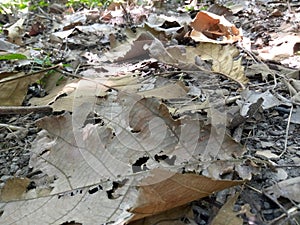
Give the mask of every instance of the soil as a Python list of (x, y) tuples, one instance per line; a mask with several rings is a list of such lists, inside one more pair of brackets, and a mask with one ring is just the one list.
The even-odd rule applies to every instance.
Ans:
[[(247, 151), (244, 157), (250, 159), (260, 168), (260, 172), (252, 175), (252, 179), (242, 187), (238, 187), (240, 195), (235, 207), (236, 212), (241, 212), (242, 207), (249, 203), (251, 209), (240, 214), (246, 224), (300, 224), (300, 211), (289, 216), (286, 216), (287, 210), (293, 207), (296, 203), (291, 201), (286, 197), (278, 196), (269, 192), (265, 192), (266, 188), (271, 186), (283, 180), (300, 176), (300, 153), (299, 149), (300, 137), (300, 124), (293, 123), (289, 123), (290, 107), (282, 105), (266, 109), (260, 108), (252, 117), (236, 127), (229, 129), (230, 134), (237, 139), (246, 147)], [(24, 115), (0, 115), (0, 188), (4, 185), (6, 180), (13, 177), (30, 177), (33, 171), (29, 166), (30, 152), (31, 144), (35, 138), (40, 129), (35, 125), (35, 121), (47, 115), (43, 114), (32, 113)], [(245, 31), (244, 35), (250, 38), (252, 42), (258, 45), (268, 45), (270, 38), (270, 34), (275, 33), (283, 22), (283, 17), (271, 17), (270, 14), (275, 9), (280, 9), (281, 12), (285, 12), (289, 9), (287, 3), (274, 3), (271, 7), (267, 1), (260, 1), (248, 7), (254, 10), (260, 10), (259, 15), (248, 10), (241, 11), (238, 15), (233, 18), (233, 23), (240, 26)], [(225, 203), (224, 196), (230, 193), (231, 189), (229, 189), (192, 203), (194, 211), (194, 219), (197, 224), (209, 224), (223, 204)], [(250, 78), (250, 82), (249, 89), (262, 91), (270, 89), (274, 83), (271, 78), (267, 82), (255, 76)], [(228, 97), (235, 97), (236, 93), (236, 84), (231, 84), (224, 78), (220, 78), (220, 82), (219, 86), (228, 90)], [(282, 155), (282, 157), (275, 158), (270, 159), (265, 156), (256, 154), (257, 149), (270, 150), (273, 154)], [(287, 88), (283, 85), (279, 85), (271, 91), (290, 98)], [(28, 100), (33, 94), (29, 92), (24, 105), (28, 104)], [(171, 70), (166, 64), (155, 68), (163, 68), (164, 65), (166, 70)], [(243, 64), (248, 65), (249, 61), (244, 60)], [(274, 66), (274, 62), (265, 62), (268, 64)], [(229, 108), (237, 105), (234, 102)], [(115, 33), (120, 33), (118, 27)], [(264, 40), (259, 44), (258, 39)], [(125, 38), (121, 34), (120, 39)], [(170, 79), (177, 79), (175, 76)]]

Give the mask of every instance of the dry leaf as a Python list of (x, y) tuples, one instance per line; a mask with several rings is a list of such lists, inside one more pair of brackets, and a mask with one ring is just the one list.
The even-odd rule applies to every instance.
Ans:
[(178, 98), (183, 97), (187, 95), (188, 89), (184, 84), (184, 83), (179, 81), (173, 84), (170, 84), (160, 87), (145, 91), (138, 92), (137, 94), (138, 94), (144, 97), (155, 97), (161, 99), (167, 99)]
[(220, 73), (233, 80), (239, 83), (243, 88), (248, 82), (248, 78), (244, 74), (244, 68), (241, 64), (241, 59), (234, 59), (239, 55), (239, 51), (236, 47), (228, 45), (223, 46), (211, 43), (202, 43), (195, 48), (191, 47), (187, 48), (187, 55), (198, 55), (203, 60), (212, 60), (213, 64), (212, 65), (212, 71)]
[(1, 194), (0, 197), (1, 201), (7, 202), (9, 201), (18, 200), (22, 199), (24, 194), (26, 193), (28, 185), (30, 184), (30, 180), (27, 178), (12, 178), (7, 180), (4, 186), (1, 190)]
[(240, 213), (239, 212), (235, 212), (233, 211), (234, 205), (236, 202), (238, 198), (239, 194), (235, 194), (234, 196), (229, 197), (229, 198), (219, 211), (215, 218), (212, 220), (211, 225), (242, 225), (243, 223), (243, 219), (236, 216)]
[[(159, 214), (144, 218), (139, 220), (134, 221), (127, 223), (130, 225), (151, 225), (155, 224), (164, 225), (169, 225), (170, 223), (173, 225), (196, 225), (196, 222), (193, 221), (193, 217), (194, 217), (191, 205), (188, 204), (183, 206), (177, 207)], [(182, 218), (188, 218), (189, 222), (191, 223), (187, 223), (187, 221), (182, 221)]]
[(300, 197), (299, 193), (300, 187), (300, 177), (294, 177), (296, 178), (291, 178), (280, 182), (269, 187), (265, 189), (265, 192), (275, 197), (275, 198), (279, 198), (281, 196), (287, 198), (292, 201), (300, 202)]
[[(3, 223), (25, 224), (38, 224), (60, 223), (73, 220), (88, 224), (106, 223), (110, 222), (121, 223), (136, 213), (138, 218), (157, 213), (182, 205), (222, 189), (241, 183), (243, 181), (232, 181), (214, 180), (194, 174), (182, 174), (178, 172), (183, 170), (199, 172), (199, 159), (224, 158), (243, 153), (241, 146), (236, 143), (213, 127), (205, 126), (195, 118), (185, 117), (174, 120), (170, 114), (166, 105), (154, 98), (146, 99), (134, 94), (113, 91), (105, 98), (89, 98), (97, 92), (91, 90), (89, 96), (83, 96), (81, 91), (76, 91), (73, 103), (73, 113), (45, 118), (39, 121), (38, 125), (47, 131), (41, 131), (33, 144), (30, 166), (37, 170), (42, 170), (47, 176), (55, 178), (43, 188), (52, 192), (41, 191), (39, 186), (27, 193), (22, 200), (7, 203), (2, 206), (3, 213), (1, 217)], [(9, 210), (14, 207), (13, 213)]]
[(22, 45), (22, 40), (23, 28), (23, 24), (25, 20), (26, 19), (21, 18), (14, 24), (8, 28), (4, 30), (4, 31), (8, 37), (8, 41), (15, 44), (20, 45)]
[(43, 77), (44, 73), (31, 76), (24, 77), (24, 73), (22, 71), (21, 73), (13, 74), (12, 75), (7, 77), (0, 80), (0, 82), (4, 82), (7, 78), (8, 79), (16, 78), (16, 80), (9, 81), (4, 83), (0, 83), (0, 105), (5, 106), (20, 106), (24, 100), (26, 96), (28, 88), (29, 85), (35, 82), (42, 77)]
[(256, 151), (256, 152), (255, 154), (259, 156), (262, 156), (268, 159), (276, 159), (281, 157), (273, 153), (269, 150), (264, 150), (262, 151)]
[(199, 58), (203, 61), (208, 61), (212, 60), (212, 71), (219, 73), (235, 81), (241, 85), (241, 87), (245, 88), (244, 85), (248, 83), (248, 78), (244, 74), (244, 68), (241, 64), (241, 58), (235, 59), (239, 54), (239, 51), (236, 47), (227, 45), (225, 46), (220, 45), (211, 43), (202, 43), (196, 47), (188, 47), (184, 48), (181, 46), (174, 46), (166, 48), (163, 45), (159, 40), (155, 39), (149, 47), (149, 51), (151, 56), (163, 62), (168, 64), (172, 64), (183, 69), (196, 70), (196, 69), (207, 70), (201, 65), (197, 65), (197, 58)]
[(201, 11), (197, 13), (197, 14), (194, 20), (190, 24), (193, 29), (189, 35), (193, 40), (201, 42), (222, 43), (233, 43), (239, 40), (241, 40), (242, 36), (242, 32), (238, 29), (232, 24), (223, 17), (225, 16), (219, 16), (209, 12)]
[(139, 186), (139, 195), (137, 201), (131, 210), (134, 214), (130, 221), (145, 217), (145, 215), (152, 215), (187, 203), (197, 199), (205, 197), (215, 192), (237, 185), (243, 183), (240, 181), (213, 180), (210, 178), (194, 174), (180, 174), (158, 169), (154, 169), (148, 177), (142, 180)]
[(154, 39), (154, 37), (148, 32), (142, 32), (127, 43), (128, 44), (123, 44), (117, 47), (106, 53), (102, 60), (104, 60), (102, 61), (108, 60), (112, 62), (119, 62), (123, 61), (136, 59), (141, 60), (147, 57), (148, 57), (148, 53), (145, 48), (145, 46), (151, 44), (151, 43)]

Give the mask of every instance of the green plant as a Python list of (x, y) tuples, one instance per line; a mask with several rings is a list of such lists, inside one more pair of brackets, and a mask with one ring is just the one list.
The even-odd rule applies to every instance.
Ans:
[[(9, 14), (11, 13), (15, 10), (20, 10), (24, 11), (27, 10), (34, 11), (38, 9), (38, 7), (42, 8), (50, 6), (49, 5), (49, 1), (47, 0), (2, 0), (0, 6), (0, 13), (5, 14)], [(67, 6), (75, 8), (86, 7), (90, 8), (97, 7), (107, 7), (114, 0), (69, 0), (66, 5)]]
[(49, 6), (49, 2), (46, 0), (41, 0), (37, 1), (34, 1), (34, 5), (32, 0), (29, 8), (30, 11), (34, 11), (38, 9), (38, 7), (42, 8), (47, 7)]
[(112, 1), (113, 0), (69, 0), (66, 6), (72, 6), (73, 8), (86, 7), (92, 8), (95, 7), (99, 7), (103, 6), (105, 7), (109, 5)]
[(28, 6), (29, 0), (2, 0), (0, 6), (0, 13), (3, 14), (9, 14), (15, 10), (26, 10)]

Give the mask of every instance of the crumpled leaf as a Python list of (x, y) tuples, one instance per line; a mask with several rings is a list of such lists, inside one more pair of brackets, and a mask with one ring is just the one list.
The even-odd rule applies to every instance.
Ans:
[(15, 44), (20, 45), (22, 44), (22, 38), (23, 28), (23, 24), (25, 20), (26, 19), (20, 18), (18, 21), (11, 26), (5, 29), (4, 32), (8, 37), (8, 41)]
[(204, 11), (199, 11), (194, 20), (189, 24), (193, 29), (189, 35), (192, 39), (199, 42), (222, 43), (233, 43), (242, 39), (242, 34), (241, 30), (236, 28), (234, 25), (224, 18), (224, 16), (219, 16), (213, 13)]

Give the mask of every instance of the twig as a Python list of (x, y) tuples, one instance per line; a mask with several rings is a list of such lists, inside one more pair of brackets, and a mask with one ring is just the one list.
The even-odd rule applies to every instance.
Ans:
[(259, 57), (255, 56), (255, 54), (252, 54), (254, 53), (248, 50), (245, 47), (244, 48), (240, 42), (238, 44), (240, 48), (241, 48), (251, 57), (253, 61), (259, 64), (262, 64), (269, 68), (270, 73), (273, 77), (274, 83), (273, 89), (275, 89), (277, 86), (277, 81), (276, 74), (271, 70), (267, 64), (262, 61)]
[(42, 70), (38, 71), (37, 71), (23, 75), (19, 76), (7, 77), (0, 80), (0, 84), (3, 83), (4, 83), (15, 80), (26, 77), (35, 75), (41, 73), (51, 70), (61, 67), (61, 64), (57, 64), (57, 65), (52, 66)]
[(0, 115), (17, 114), (23, 114), (34, 113), (38, 113), (51, 114), (53, 110), (50, 106), (18, 106), (0, 106)]
[(247, 184), (245, 184), (245, 186), (254, 191), (260, 194), (263, 194), (262, 191), (259, 190)]
[(278, 156), (281, 157), (282, 157), (283, 153), (284, 155), (287, 150), (288, 134), (289, 132), (290, 122), (293, 110), (293, 105), (291, 105), (291, 107), (287, 123), (285, 138), (284, 149), (280, 155)]
[(300, 205), (299, 203), (298, 205), (293, 207), (288, 210), (287, 209), (287, 214), (285, 213), (282, 214), (276, 218), (269, 222), (271, 223), (268, 224), (273, 224), (278, 221), (282, 219), (287, 216), (289, 220), (290, 219), (291, 219), (290, 217), (297, 212), (298, 209), (299, 211)]
[(15, 131), (13, 130), (17, 131), (15, 130), (21, 130), (25, 128), (17, 126), (6, 124), (0, 123), (0, 127), (3, 127), (9, 129), (11, 131)]

